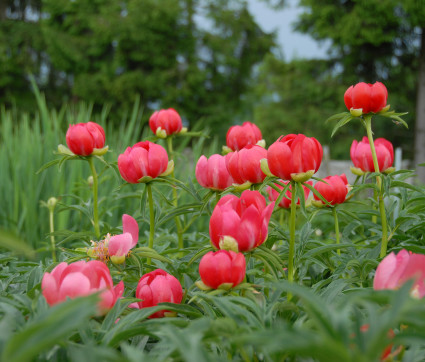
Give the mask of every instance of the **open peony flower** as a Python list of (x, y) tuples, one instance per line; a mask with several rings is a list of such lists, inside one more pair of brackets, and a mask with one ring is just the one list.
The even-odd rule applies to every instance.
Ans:
[(126, 149), (124, 153), (120, 154), (118, 158), (118, 168), (121, 175), (124, 180), (130, 183), (142, 183), (149, 182), (159, 176), (167, 176), (174, 170), (174, 161), (169, 161), (167, 152), (162, 146), (148, 141), (135, 143), (135, 145)]
[(110, 237), (108, 245), (108, 252), (112, 262), (118, 264), (123, 263), (126, 256), (129, 252), (138, 242), (139, 230), (138, 224), (134, 218), (126, 214), (122, 215), (123, 229), (123, 233), (121, 234)]
[(344, 101), (346, 106), (349, 111), (354, 110), (360, 110), (362, 115), (371, 112), (376, 113), (384, 109), (387, 105), (388, 92), (384, 84), (380, 82), (376, 82), (373, 84), (369, 84), (364, 82), (360, 82), (355, 85), (350, 86), (346, 91), (344, 95)]
[(80, 261), (69, 264), (63, 262), (57, 265), (50, 273), (46, 272), (43, 277), (41, 285), (42, 293), (47, 302), (50, 306), (63, 302), (68, 298), (74, 298), (100, 292), (100, 301), (98, 305), (98, 314), (101, 315), (105, 314), (113, 307), (117, 300), (122, 296), (124, 289), (124, 285), (121, 280), (114, 288), (110, 272), (107, 266), (99, 261), (93, 260), (91, 261)]
[(124, 262), (126, 257), (129, 253), (130, 249), (137, 245), (139, 234), (139, 228), (136, 220), (129, 215), (125, 214), (122, 216), (123, 232), (124, 233), (112, 236), (108, 233), (105, 239), (96, 243), (92, 242), (93, 246), (88, 251), (88, 255), (101, 261), (106, 262), (109, 260), (116, 264), (120, 264)]
[(267, 165), (271, 174), (285, 180), (293, 180), (303, 182), (311, 178), (315, 172), (317, 172), (321, 164), (323, 153), (322, 145), (313, 137), (307, 137), (302, 134), (290, 134), (288, 135), (279, 137), (279, 139), (270, 146), (267, 152)]

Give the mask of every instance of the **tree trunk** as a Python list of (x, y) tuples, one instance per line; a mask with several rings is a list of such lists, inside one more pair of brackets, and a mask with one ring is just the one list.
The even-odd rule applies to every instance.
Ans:
[(424, 26), (421, 30), (421, 44), (419, 60), (418, 89), (417, 87), (416, 117), (415, 142), (415, 166), (417, 170), (418, 179), (421, 183), (425, 184), (425, 167), (417, 165), (421, 163), (425, 163), (425, 30)]

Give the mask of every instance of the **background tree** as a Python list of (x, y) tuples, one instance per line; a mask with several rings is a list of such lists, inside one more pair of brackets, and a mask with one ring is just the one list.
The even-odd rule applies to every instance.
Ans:
[(3, 103), (31, 109), (36, 107), (29, 82), (28, 74), (34, 75), (40, 88), (45, 92), (48, 102), (60, 107), (64, 102), (87, 101), (100, 107), (105, 103), (109, 103), (116, 109), (129, 106), (136, 94), (140, 94), (146, 107), (145, 118), (154, 109), (161, 107), (175, 107), (192, 125), (201, 119), (203, 123), (222, 130), (235, 120), (243, 120), (250, 106), (246, 104), (244, 97), (251, 85), (252, 71), (274, 45), (274, 35), (263, 32), (248, 10), (246, 0), (219, 1), (207, 0), (124, 0), (119, 2), (112, 0), (7, 0), (0, 3), (0, 95)]
[(149, 111), (159, 107), (175, 107), (192, 123), (200, 119), (213, 127), (226, 127), (231, 120), (243, 117), (245, 106), (242, 99), (249, 86), (253, 67), (258, 64), (274, 45), (273, 36), (262, 31), (249, 12), (245, 1), (169, 0), (158, 1), (150, 0), (101, 1), (81, 0), (76, 1), (62, 0), (44, 0), (43, 12), (49, 15), (41, 22), (48, 53), (54, 68), (63, 72), (63, 80), (69, 84), (68, 96), (101, 104), (107, 102), (122, 106), (132, 102), (135, 94), (140, 94)]
[(45, 55), (42, 51), (44, 44), (38, 21), (41, 10), (41, 0), (24, 0), (20, 1), (4, 0), (0, 2), (0, 98), (3, 103), (10, 104), (17, 102), (20, 107), (27, 109), (31, 107), (33, 97), (29, 90), (29, 83), (27, 77), (28, 73), (38, 74), (41, 68), (45, 63)]
[(330, 139), (330, 135), (333, 125), (323, 122), (337, 110), (345, 108), (342, 96), (345, 90), (339, 79), (330, 70), (329, 62), (325, 60), (294, 60), (288, 63), (272, 55), (268, 55), (259, 70), (253, 97), (255, 104), (253, 118), (262, 130), (268, 146), (280, 136), (290, 133), (298, 133), (302, 132), (309, 136), (314, 136), (323, 144), (331, 145), (332, 158), (349, 158), (349, 150), (346, 145), (353, 139), (361, 137), (362, 132), (357, 129), (343, 128), (336, 138)]
[[(393, 109), (410, 112), (407, 118), (411, 128), (409, 132), (396, 127), (387, 127), (388, 120), (376, 121), (373, 127), (377, 135), (387, 137), (397, 146), (403, 146), (408, 157), (413, 157), (411, 143), (413, 134), (425, 127), (425, 118), (421, 118), (420, 112), (415, 112), (415, 105), (418, 73), (420, 60), (421, 29), (424, 25), (425, 8), (422, 1), (410, 0), (399, 1), (395, 0), (370, 1), (364, 0), (353, 1), (309, 0), (300, 0), (300, 5), (306, 8), (296, 25), (296, 29), (309, 34), (317, 40), (331, 40), (330, 59), (333, 63), (334, 69), (340, 74), (340, 78), (347, 87), (359, 81), (373, 82), (377, 80), (383, 81), (387, 85), (390, 95), (389, 102)], [(416, 146), (416, 159), (425, 159), (425, 141), (416, 141), (424, 145), (423, 151)], [(416, 131), (414, 124), (416, 114)], [(423, 80), (419, 80), (419, 84), (423, 84)], [(425, 181), (425, 173), (421, 179)]]

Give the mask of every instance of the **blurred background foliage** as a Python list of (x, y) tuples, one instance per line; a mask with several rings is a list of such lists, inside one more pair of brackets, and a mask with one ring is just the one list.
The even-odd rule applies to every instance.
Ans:
[[(192, 128), (198, 121), (224, 135), (229, 125), (249, 120), (259, 123), (269, 144), (282, 134), (293, 132), (304, 132), (331, 146), (331, 157), (348, 159), (347, 144), (362, 135), (360, 127), (350, 126), (334, 140), (329, 139), (329, 126), (323, 123), (332, 114), (345, 110), (341, 96), (347, 87), (359, 81), (381, 81), (388, 85), (392, 109), (409, 112), (406, 118), (410, 126), (409, 132), (398, 127), (388, 127), (388, 119), (377, 121), (374, 129), (377, 135), (388, 138), (397, 146), (404, 147), (404, 158), (412, 158), (416, 98), (422, 31), (425, 21), (425, 9), (421, 0), (385, 0), (379, 1), (357, 0), (301, 0), (297, 3), (304, 10), (295, 25), (295, 30), (308, 34), (318, 41), (327, 41), (330, 45), (327, 59), (294, 59), (286, 62), (273, 34), (263, 31), (256, 21), (245, 0), (2, 0), (0, 4), (0, 101), (8, 107), (34, 112), (37, 108), (28, 75), (33, 74), (40, 90), (45, 93), (48, 105), (59, 109), (64, 103), (74, 105), (81, 101), (92, 103), (95, 114), (101, 112), (105, 104), (111, 107), (110, 119), (119, 124), (123, 110), (131, 108), (136, 95), (140, 95), (146, 120), (154, 109), (175, 107)], [(262, 0), (271, 7), (283, 7), (288, 1)]]

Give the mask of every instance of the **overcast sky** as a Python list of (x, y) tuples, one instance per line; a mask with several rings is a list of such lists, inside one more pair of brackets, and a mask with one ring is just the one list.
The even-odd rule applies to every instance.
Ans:
[(280, 44), (285, 60), (290, 60), (296, 58), (325, 58), (327, 48), (326, 44), (319, 44), (309, 36), (293, 31), (293, 24), (298, 19), (299, 14), (303, 12), (301, 8), (297, 6), (298, 0), (291, 0), (287, 1), (288, 5), (281, 10), (275, 10), (271, 9), (261, 1), (257, 0), (248, 0), (249, 8), (258, 23), (264, 31), (269, 32), (277, 29), (277, 42)]

